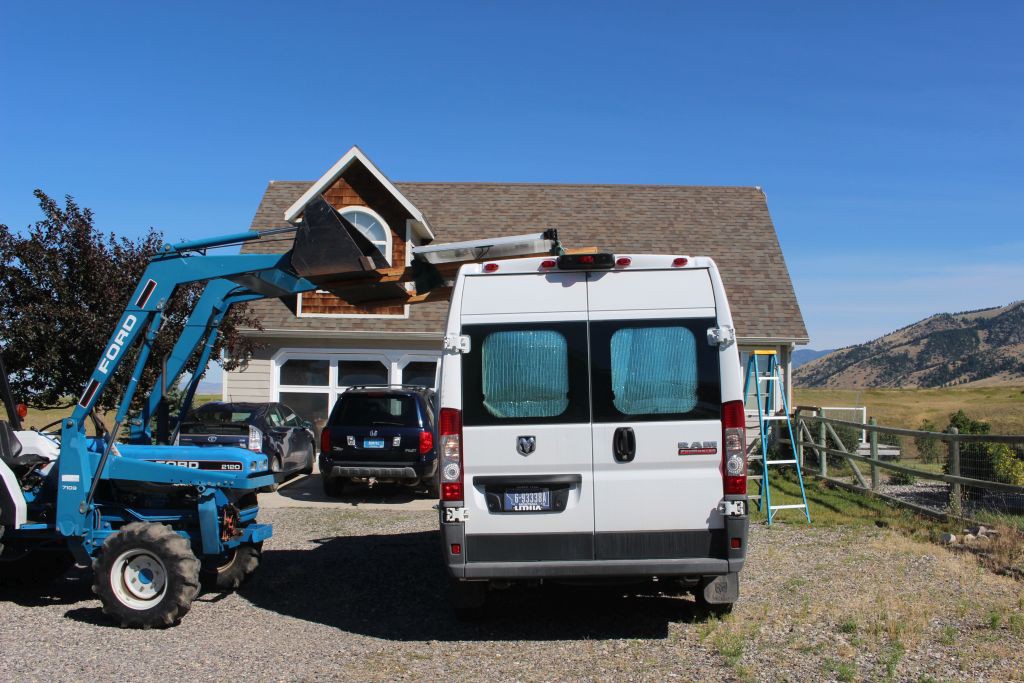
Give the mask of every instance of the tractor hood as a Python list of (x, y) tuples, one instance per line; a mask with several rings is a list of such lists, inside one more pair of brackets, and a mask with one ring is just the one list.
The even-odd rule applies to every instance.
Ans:
[(136, 445), (119, 443), (116, 447), (117, 451), (122, 457), (178, 466), (196, 470), (251, 474), (267, 472), (270, 468), (266, 454), (253, 452), (242, 448), (226, 446), (221, 447)]

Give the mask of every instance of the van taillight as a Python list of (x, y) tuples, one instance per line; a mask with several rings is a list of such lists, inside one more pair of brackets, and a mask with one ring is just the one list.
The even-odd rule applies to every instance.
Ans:
[(747, 477), (745, 421), (744, 403), (740, 401), (730, 401), (722, 405), (723, 451), (723, 483), (724, 493), (728, 495), (747, 495)]
[(463, 469), (461, 444), (462, 438), (462, 432), (461, 411), (451, 408), (442, 408), (440, 412), (438, 432), (439, 436), (441, 481), (441, 501), (464, 501), (463, 488)]
[(320, 447), (321, 453), (329, 453), (331, 445), (330, 438), (330, 432), (328, 427), (324, 425), (320, 438)]
[(431, 432), (426, 430), (420, 431), (419, 440), (419, 445), (418, 452), (421, 454), (427, 454), (433, 449), (433, 436)]

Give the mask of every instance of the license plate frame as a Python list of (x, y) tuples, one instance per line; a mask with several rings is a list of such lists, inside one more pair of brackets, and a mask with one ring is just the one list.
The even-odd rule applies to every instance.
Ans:
[(363, 438), (363, 449), (383, 449), (385, 446), (385, 439), (381, 438)]
[(527, 489), (510, 489), (502, 492), (502, 511), (512, 513), (539, 512), (548, 512), (552, 510), (552, 492), (550, 488), (531, 487)]

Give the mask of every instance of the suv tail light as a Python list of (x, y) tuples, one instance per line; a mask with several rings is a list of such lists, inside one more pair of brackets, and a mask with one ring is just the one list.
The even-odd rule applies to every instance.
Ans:
[(747, 495), (747, 470), (746, 453), (745, 418), (744, 405), (742, 401), (730, 401), (722, 405), (723, 451), (723, 485), (724, 493), (728, 495)]
[(419, 435), (419, 443), (418, 452), (422, 455), (429, 453), (433, 447), (433, 436), (431, 432), (426, 430), (422, 430)]
[(248, 450), (255, 452), (262, 452), (263, 440), (261, 431), (250, 424), (247, 445)]
[(330, 432), (329, 428), (325, 425), (321, 431), (320, 440), (320, 450), (322, 454), (326, 454), (330, 452), (331, 445)]
[(461, 443), (462, 439), (462, 432), (461, 411), (451, 408), (442, 408), (440, 412), (438, 433), (439, 433), (441, 484), (441, 501), (463, 501), (463, 475)]

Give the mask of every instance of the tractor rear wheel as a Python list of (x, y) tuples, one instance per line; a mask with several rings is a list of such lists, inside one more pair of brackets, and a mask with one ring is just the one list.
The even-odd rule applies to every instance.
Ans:
[(203, 587), (209, 590), (224, 591), (235, 590), (251, 577), (260, 564), (262, 548), (262, 543), (243, 543), (230, 551), (219, 566), (214, 566), (204, 563), (200, 572), (200, 577)]
[(11, 559), (4, 558), (0, 554), (0, 585), (39, 586), (49, 583), (63, 576), (75, 563), (73, 556), (65, 549), (58, 550), (31, 550)]
[(93, 562), (94, 580), (93, 590), (101, 601), (104, 612), (120, 623), (122, 627), (140, 628), (165, 627), (175, 624), (188, 612), (199, 589), (200, 563), (191, 550), (189, 542), (166, 525), (151, 523), (131, 523), (105, 540), (98, 557)]

